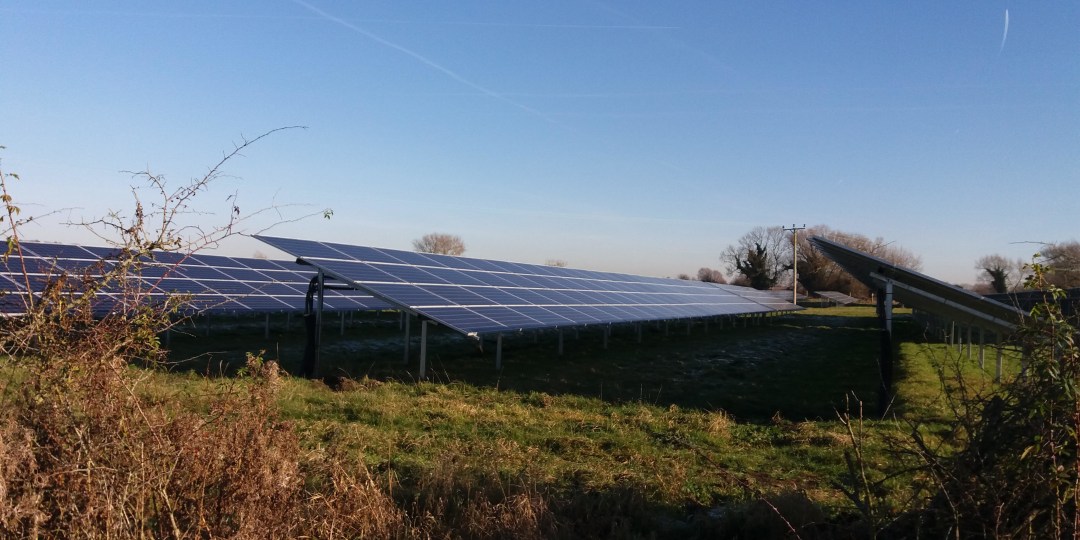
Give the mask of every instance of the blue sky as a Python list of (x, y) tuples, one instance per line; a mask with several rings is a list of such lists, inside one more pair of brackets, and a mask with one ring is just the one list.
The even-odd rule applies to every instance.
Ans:
[[(895, 242), (923, 258), (923, 272), (954, 282), (974, 282), (976, 258), (995, 253), (1028, 259), (1039, 243), (1078, 239), (1080, 200), (1080, 2), (739, 2), (328, 2), (320, 0), (237, 2), (0, 2), (0, 138), (2, 167), (23, 177), (14, 189), (26, 213), (55, 213), (23, 232), (31, 239), (95, 243), (88, 234), (60, 223), (131, 208), (131, 171), (151, 169), (177, 185), (202, 173), (235, 143), (281, 126), (307, 126), (274, 134), (246, 151), (201, 203), (207, 224), (221, 219), (234, 192), (245, 212), (277, 204), (291, 206), (248, 222), (249, 232), (329, 206), (335, 216), (278, 224), (268, 234), (404, 249), (428, 231), (463, 236), (471, 256), (539, 263), (557, 257), (575, 267), (664, 276), (720, 266), (719, 253), (755, 226), (818, 224)], [(239, 239), (221, 248), (235, 255), (282, 255), (250, 239)]]

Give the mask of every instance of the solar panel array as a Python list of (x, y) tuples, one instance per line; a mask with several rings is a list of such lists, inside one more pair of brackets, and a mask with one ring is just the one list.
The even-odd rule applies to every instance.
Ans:
[(772, 295), (782, 299), (790, 299), (802, 301), (808, 298), (805, 294), (797, 293), (793, 296), (792, 290), (776, 289), (771, 289), (766, 291), (764, 291)]
[[(148, 303), (161, 302), (169, 295), (181, 294), (190, 299), (186, 308), (191, 312), (270, 312), (303, 310), (308, 283), (316, 271), (300, 267), (293, 262), (197, 254), (185, 255), (158, 251), (153, 258), (141, 263), (138, 276), (128, 276), (141, 280), (134, 286)], [(27, 290), (39, 295), (48, 282), (64, 275), (75, 278), (84, 276), (99, 277), (115, 265), (117, 251), (112, 248), (91, 247), (31, 242), (20, 242), (23, 257), (13, 254), (5, 261), (0, 261), (0, 292), (0, 313), (17, 314), (24, 312)], [(366, 293), (354, 290), (326, 290), (324, 308), (332, 310), (360, 310), (387, 309), (388, 305)], [(95, 312), (104, 313), (114, 309), (124, 296), (120, 284), (111, 284), (98, 293), (94, 301)]]
[(765, 291), (727, 285), (488, 260), (274, 237), (255, 236), (260, 240), (323, 270), (327, 274), (394, 304), (466, 334), (494, 333), (515, 330), (746, 314), (796, 310), (801, 308)]
[(892, 283), (894, 298), (911, 307), (933, 313), (960, 322), (967, 323), (997, 331), (1011, 332), (1024, 317), (1024, 312), (1014, 307), (1003, 304), (915, 271), (822, 237), (811, 237), (810, 242), (854, 277), (871, 288), (878, 288), (887, 282)]
[(815, 291), (813, 294), (817, 296), (828, 300), (836, 304), (842, 305), (846, 305), (858, 303), (858, 299), (844, 293), (836, 291)]

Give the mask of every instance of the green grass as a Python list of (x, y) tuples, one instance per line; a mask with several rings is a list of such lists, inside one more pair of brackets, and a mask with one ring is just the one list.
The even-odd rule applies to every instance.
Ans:
[[(871, 307), (814, 309), (743, 327), (695, 324), (689, 331), (684, 323), (643, 326), (641, 344), (633, 327), (615, 327), (605, 349), (600, 328), (564, 332), (564, 354), (560, 356), (555, 332), (504, 335), (503, 370), (495, 370), (495, 345), (490, 338), (481, 351), (478, 342), (437, 326), (429, 332), (428, 374), (434, 382), (456, 382), (508, 391), (589, 397), (612, 403), (647, 403), (705, 410), (722, 410), (740, 419), (765, 420), (777, 413), (789, 419), (830, 419), (849, 391), (868, 397), (876, 391), (876, 333)], [(410, 363), (404, 363), (402, 334), (395, 314), (354, 319), (341, 337), (338, 322), (331, 320), (324, 329), (322, 372), (358, 379), (366, 377), (383, 381), (417, 381), (419, 340), (414, 340)], [(198, 329), (188, 336), (173, 333), (174, 358), (188, 368), (207, 373), (227, 372), (241, 364), (246, 351), (266, 350), (265, 357), (278, 360), (287, 370), (296, 371), (303, 351), (303, 334), (297, 321), (290, 332), (281, 332), (282, 324), (276, 320), (269, 340), (261, 337), (262, 320), (247, 320), (247, 325), (214, 329), (209, 339)]]
[[(706, 505), (746, 495), (748, 489), (772, 492), (793, 488), (815, 491), (825, 500), (839, 503), (829, 485), (842, 473), (846, 434), (834, 419), (850, 394), (873, 403), (876, 387), (876, 324), (871, 307), (811, 309), (743, 327), (694, 325), (647, 326), (640, 344), (632, 326), (614, 330), (606, 349), (598, 329), (564, 334), (564, 355), (558, 355), (554, 333), (505, 337), (503, 371), (495, 370), (492, 342), (480, 353), (476, 343), (436, 328), (431, 334), (429, 365), (435, 382), (415, 382), (416, 360), (404, 365), (397, 318), (391, 315), (353, 320), (342, 337), (334, 320), (325, 328), (325, 370), (360, 380), (356, 390), (333, 393), (320, 384), (292, 379), (282, 396), (282, 409), (300, 428), (310, 445), (343, 440), (377, 470), (394, 472), (406, 483), (450, 456), (470, 463), (469, 468), (495, 467), (505, 477), (527, 477), (559, 491), (609, 490), (632, 485), (672, 511), (687, 504)], [(214, 331), (217, 354), (197, 360), (211, 372), (252, 348), (293, 355), (300, 353), (299, 324), (291, 334), (274, 333), (270, 342), (260, 340), (259, 321), (241, 329)], [(206, 340), (173, 335), (173, 345), (181, 352)], [(282, 354), (282, 364), (289, 368), (297, 363)]]
[[(492, 342), (480, 352), (475, 342), (435, 328), (429, 342), (431, 381), (416, 381), (416, 358), (404, 364), (397, 315), (359, 317), (348, 323), (344, 337), (332, 317), (325, 328), (324, 370), (352, 377), (345, 391), (332, 391), (321, 382), (287, 378), (278, 399), (283, 415), (294, 424), (308, 450), (343, 448), (365, 462), (397, 499), (407, 503), (438, 477), (474, 489), (504, 489), (526, 484), (567, 505), (584, 497), (634, 499), (646, 515), (671, 520), (760, 494), (802, 492), (826, 508), (852, 510), (835, 485), (846, 480), (845, 450), (852, 448), (845, 428), (836, 420), (838, 409), (859, 413), (852, 396), (871, 404), (876, 402), (878, 337), (873, 307), (818, 308), (768, 319), (760, 325), (725, 327), (648, 326), (639, 344), (633, 327), (616, 329), (605, 349), (600, 331), (567, 332), (561, 357), (554, 333), (504, 337), (504, 366), (496, 371)], [(219, 320), (208, 338), (200, 328), (170, 336), (175, 365), (171, 373), (151, 372), (143, 390), (153, 396), (179, 396), (192, 407), (233, 379), (201, 376), (233, 373), (246, 351), (262, 351), (288, 369), (296, 369), (304, 342), (299, 319), (287, 333), (282, 319), (273, 321), (271, 337), (264, 339), (262, 319)], [(948, 419), (937, 368), (954, 356), (945, 346), (916, 344), (914, 323), (899, 309), (895, 327), (900, 338), (896, 410), (903, 420), (940, 425)], [(864, 443), (874, 469), (889, 469), (884, 438), (904, 431), (897, 422), (867, 419)], [(960, 357), (965, 374), (991, 390), (994, 383), (974, 364)], [(1010, 355), (1006, 366), (1014, 374), (1016, 360)]]

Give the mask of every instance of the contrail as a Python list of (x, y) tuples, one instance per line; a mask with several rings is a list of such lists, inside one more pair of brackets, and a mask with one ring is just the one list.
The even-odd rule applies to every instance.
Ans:
[(306, 8), (317, 15), (325, 19), (338, 24), (364, 36), (371, 40), (405, 54), (435, 70), (440, 72), (459, 82), (484, 94), (532, 114), (554, 124), (559, 124), (545, 114), (522, 103), (515, 101), (500, 93), (473, 82), (451, 70), (406, 47), (396, 44), (338, 17), (332, 15), (302, 0), (293, 0), (293, 2)]
[(1005, 10), (1004, 29), (1001, 44), (999, 49), (999, 53), (1003, 51), (1006, 41), (1008, 33), (1009, 27), (1009, 13), (1007, 7)]

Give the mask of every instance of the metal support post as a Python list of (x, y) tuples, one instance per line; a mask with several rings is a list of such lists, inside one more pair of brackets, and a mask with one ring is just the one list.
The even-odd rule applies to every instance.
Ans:
[(501, 334), (497, 334), (496, 345), (496, 369), (501, 371), (502, 367), (502, 355), (503, 335)]
[(562, 356), (564, 352), (564, 338), (562, 329), (557, 329), (558, 343), (558, 356)]
[(403, 319), (404, 335), (404, 363), (408, 364), (410, 358), (411, 338), (410, 331), (411, 333), (411, 317), (407, 315), (404, 311), (401, 312)]
[(967, 325), (967, 359), (971, 361), (972, 355), (972, 325)]
[(264, 339), (269, 339), (270, 335), (270, 313), (265, 313)]
[(985, 333), (984, 328), (980, 326), (979, 329), (979, 349), (978, 358), (980, 370), (985, 368)]
[(994, 341), (996, 352), (996, 361), (995, 382), (1000, 382), (1002, 377), (1003, 357), (1003, 344), (1001, 343), (1002, 335), (1000, 332), (995, 332)]
[(426, 378), (426, 366), (427, 344), (427, 331), (429, 322), (426, 320), (421, 321), (421, 337), (420, 360), (419, 376), (421, 380)]
[(325, 273), (320, 269), (318, 273), (317, 305), (315, 322), (316, 326), (315, 341), (315, 359), (313, 376), (318, 378), (321, 358), (321, 335), (324, 309), (325, 287)]
[(893, 368), (893, 353), (892, 322), (893, 284), (891, 280), (884, 282), (883, 287), (878, 290), (877, 308), (880, 325), (880, 355), (879, 364), (881, 379), (881, 386), (879, 391), (878, 408), (878, 414), (884, 417), (892, 398)]

